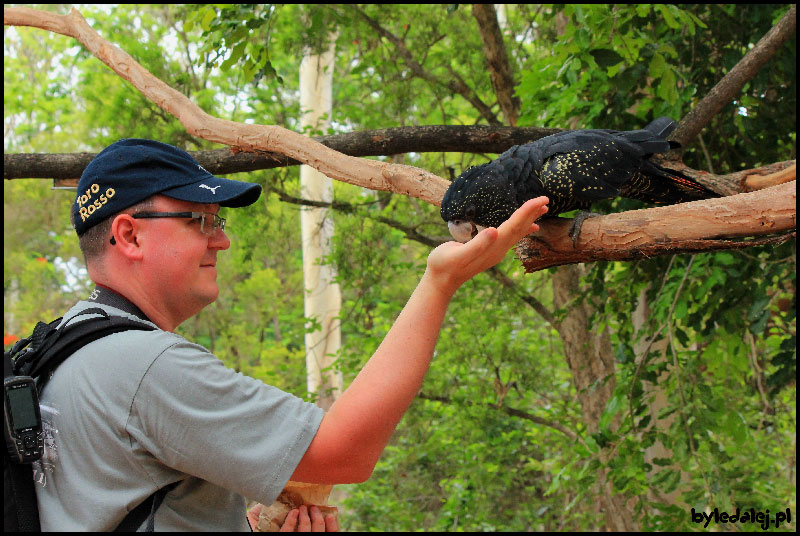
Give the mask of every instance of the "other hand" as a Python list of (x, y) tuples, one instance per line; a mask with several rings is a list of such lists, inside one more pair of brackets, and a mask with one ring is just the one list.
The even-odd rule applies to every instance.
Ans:
[(335, 515), (329, 514), (323, 517), (318, 507), (314, 506), (308, 507), (304, 505), (298, 509), (294, 509), (290, 511), (285, 520), (280, 532), (338, 532), (339, 528)]

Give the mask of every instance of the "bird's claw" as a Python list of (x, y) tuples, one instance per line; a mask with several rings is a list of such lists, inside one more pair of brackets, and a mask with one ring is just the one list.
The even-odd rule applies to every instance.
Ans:
[(603, 214), (594, 213), (586, 211), (581, 211), (576, 214), (570, 227), (568, 233), (572, 240), (573, 248), (577, 248), (577, 243), (581, 228), (585, 220), (593, 217), (597, 217)]

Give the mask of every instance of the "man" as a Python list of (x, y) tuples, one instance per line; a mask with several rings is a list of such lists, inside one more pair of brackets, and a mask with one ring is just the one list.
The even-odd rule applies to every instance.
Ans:
[(87, 300), (77, 303), (64, 317), (66, 322), (88, 307), (100, 307), (114, 315), (143, 319), (160, 328), (153, 331), (128, 331), (111, 335), (83, 347), (56, 370), (40, 402), (47, 432), (46, 455), (35, 472), (42, 530), (113, 530), (131, 509), (155, 494), (154, 512), (141, 527), (159, 530), (248, 531), (244, 496), (270, 505), (288, 480), (330, 484), (366, 481), (395, 428), (418, 391), (427, 371), (448, 302), (462, 283), (498, 262), (521, 237), (539, 229), (533, 222), (546, 212), (546, 197), (529, 201), (498, 229), (486, 229), (465, 245), (450, 241), (432, 251), (420, 282), (376, 353), (326, 414), (318, 407), (228, 369), (207, 350), (175, 334), (174, 329), (218, 297), (216, 262), (218, 253), (231, 246), (218, 213), (221, 206), (238, 207), (254, 203), (260, 194), (260, 186), (211, 176), (185, 151), (151, 140), (126, 139), (109, 146), (92, 161), (81, 176), (72, 215), (95, 290)]

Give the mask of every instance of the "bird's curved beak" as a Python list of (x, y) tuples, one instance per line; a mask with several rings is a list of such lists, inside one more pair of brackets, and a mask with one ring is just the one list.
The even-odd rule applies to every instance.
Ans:
[(448, 223), (448, 228), (451, 235), (455, 240), (464, 243), (475, 237), (479, 232), (486, 228), (485, 227), (466, 220), (450, 220)]

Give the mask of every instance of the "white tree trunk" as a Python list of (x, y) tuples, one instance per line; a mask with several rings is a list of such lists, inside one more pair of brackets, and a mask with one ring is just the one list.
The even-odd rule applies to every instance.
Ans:
[[(330, 243), (333, 232), (333, 222), (325, 208), (302, 207), (301, 218), (305, 297), (305, 316), (319, 323), (321, 329), (305, 334), (308, 391), (318, 395), (317, 404), (327, 411), (343, 389), (341, 374), (330, 369), (341, 343), (339, 317), (341, 297), (338, 285), (333, 282), (335, 272), (333, 267), (322, 263), (322, 259), (330, 253)], [(305, 55), (300, 66), (301, 126), (325, 131), (329, 127), (332, 108), (332, 78), (334, 61), (334, 44), (322, 55)], [(301, 180), (301, 196), (306, 199), (331, 203), (333, 199), (332, 180), (310, 166), (303, 165), (300, 172)]]

